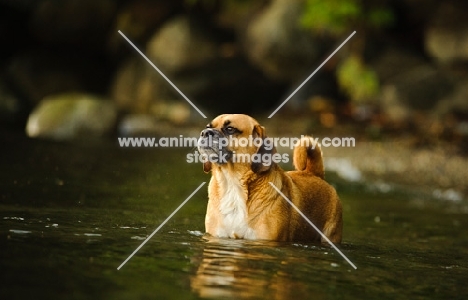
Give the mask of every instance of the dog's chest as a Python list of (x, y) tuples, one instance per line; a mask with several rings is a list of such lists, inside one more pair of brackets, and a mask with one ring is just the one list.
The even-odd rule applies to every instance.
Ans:
[(246, 205), (246, 198), (247, 196), (244, 192), (238, 180), (225, 180), (222, 182), (225, 191), (220, 200), (220, 207), (219, 205), (220, 221), (216, 232), (219, 237), (241, 238), (248, 239), (256, 239), (255, 231), (248, 226), (248, 213)]

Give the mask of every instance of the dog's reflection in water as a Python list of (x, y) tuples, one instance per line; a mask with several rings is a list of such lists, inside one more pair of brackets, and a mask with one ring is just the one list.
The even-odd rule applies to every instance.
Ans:
[(295, 296), (307, 295), (307, 288), (303, 281), (295, 281), (293, 277), (293, 271), (288, 263), (291, 259), (286, 253), (278, 254), (278, 247), (282, 244), (275, 242), (221, 239), (205, 235), (206, 242), (201, 257), (194, 257), (192, 262), (198, 267), (191, 279), (191, 289), (203, 298), (225, 299), (244, 298), (290, 299)]

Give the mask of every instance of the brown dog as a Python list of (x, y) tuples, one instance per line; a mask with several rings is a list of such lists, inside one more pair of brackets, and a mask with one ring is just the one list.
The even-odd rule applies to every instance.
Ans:
[[(272, 240), (279, 241), (324, 241), (321, 237), (283, 198), (268, 182), (272, 183), (290, 200), (334, 243), (340, 243), (342, 236), (342, 210), (341, 203), (334, 188), (324, 181), (324, 170), (321, 151), (317, 144), (315, 148), (310, 137), (302, 138), (299, 144), (295, 146), (293, 161), (296, 171), (284, 172), (271, 158), (276, 156), (276, 161), (283, 156), (276, 152), (272, 144), (268, 145), (265, 130), (257, 121), (249, 116), (240, 114), (225, 114), (217, 117), (202, 130), (199, 142), (199, 150), (202, 156), (210, 159), (203, 164), (204, 172), (212, 171), (212, 177), (208, 188), (209, 198), (205, 222), (206, 232), (216, 237)], [(245, 141), (249, 139), (260, 143), (251, 142), (246, 145)], [(244, 143), (239, 142), (244, 138)]]

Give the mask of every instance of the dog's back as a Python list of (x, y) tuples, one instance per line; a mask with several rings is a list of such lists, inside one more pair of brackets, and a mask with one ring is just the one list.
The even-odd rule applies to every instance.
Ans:
[[(340, 243), (342, 235), (342, 209), (341, 202), (334, 188), (324, 180), (324, 166), (320, 146), (310, 137), (302, 137), (294, 149), (293, 163), (296, 170), (285, 173), (292, 179), (296, 187), (300, 191), (304, 198), (299, 204), (299, 208), (333, 243)], [(295, 231), (301, 234), (293, 239), (304, 240), (309, 240), (311, 239), (324, 241), (319, 234), (315, 232), (313, 228), (305, 229)], [(298, 214), (295, 218), (297, 226), (302, 227), (310, 226)]]

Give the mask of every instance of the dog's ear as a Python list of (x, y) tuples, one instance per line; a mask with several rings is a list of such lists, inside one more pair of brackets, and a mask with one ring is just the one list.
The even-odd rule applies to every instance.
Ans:
[(209, 161), (207, 161), (203, 163), (203, 170), (205, 173), (209, 173), (211, 171), (212, 167), (212, 163)]
[[(261, 146), (257, 148), (256, 154), (257, 158), (259, 155), (262, 159), (264, 154), (268, 154), (272, 155), (272, 154), (276, 153), (276, 149), (274, 148), (273, 144), (265, 146), (265, 141), (267, 138), (264, 126), (259, 125), (255, 125), (253, 129), (252, 135), (253, 139), (261, 138), (262, 142)], [(251, 166), (251, 170), (255, 173), (259, 173), (267, 171), (270, 169), (273, 163), (270, 156), (270, 162), (252, 162)]]

